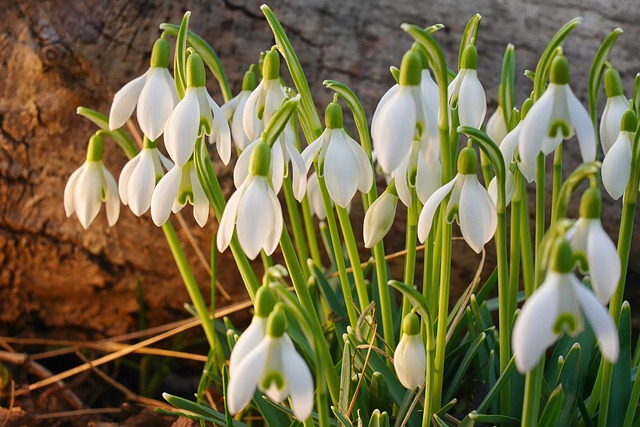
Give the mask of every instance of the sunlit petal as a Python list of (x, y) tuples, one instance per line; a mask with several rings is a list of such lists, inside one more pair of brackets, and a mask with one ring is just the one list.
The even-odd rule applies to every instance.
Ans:
[(255, 176), (247, 186), (239, 205), (236, 226), (238, 236), (240, 243), (248, 258), (253, 259), (258, 255), (268, 237), (272, 227), (275, 222), (274, 213), (269, 207), (272, 204), (268, 194), (268, 184), (264, 177)]
[(458, 110), (460, 125), (464, 126), (468, 126), (480, 129), (484, 120), (486, 113), (486, 99), (483, 87), (477, 76), (477, 71), (473, 69), (467, 69), (460, 85), (459, 93)]
[(178, 98), (173, 80), (167, 68), (150, 68), (148, 78), (139, 96), (137, 111), (137, 117), (139, 125), (143, 132), (150, 140), (154, 141), (162, 135), (167, 119), (178, 102)]
[(234, 377), (239, 373), (237, 370), (238, 365), (245, 357), (265, 336), (267, 322), (266, 318), (255, 315), (254, 316), (251, 323), (237, 341), (231, 353), (229, 361), (229, 373), (230, 377)]
[(229, 412), (233, 414), (238, 412), (251, 401), (255, 392), (269, 354), (268, 349), (271, 343), (271, 337), (266, 337), (238, 363), (235, 376), (230, 376), (227, 391), (227, 401)]
[(311, 373), (307, 365), (300, 355), (295, 350), (293, 346), (282, 345), (282, 365), (285, 379), (292, 404), (292, 409), (294, 414), (297, 419), (302, 421), (307, 419), (311, 414), (314, 401), (313, 396), (314, 386)]
[(567, 85), (566, 91), (568, 111), (577, 137), (583, 162), (590, 162), (596, 160), (596, 145), (594, 128), (588, 113), (585, 108), (576, 97)]
[(460, 226), (462, 234), (465, 240), (476, 253), (480, 253), (483, 247), (494, 235), (497, 227), (497, 216), (494, 204), (486, 190), (480, 184), (474, 174), (466, 177), (466, 180), (461, 190), (459, 208)]
[(144, 74), (136, 78), (128, 83), (117, 92), (114, 96), (114, 100), (111, 107), (109, 117), (109, 128), (112, 130), (118, 129), (124, 125), (131, 116), (138, 102), (139, 96), (145, 85), (145, 84), (149, 70)]
[(179, 189), (182, 172), (182, 167), (176, 166), (165, 175), (161, 179), (156, 186), (152, 196), (151, 205), (151, 215), (154, 222), (157, 226), (162, 226), (169, 218), (174, 202), (176, 199)]
[(553, 107), (554, 92), (551, 86), (533, 105), (523, 121), (518, 147), (521, 161), (527, 164), (535, 164), (538, 154), (541, 152), (543, 140), (548, 134), (551, 115)]
[(64, 191), (64, 205), (66, 216), (69, 217), (75, 213), (75, 192), (78, 178), (84, 169), (85, 165), (83, 164), (82, 166), (74, 171), (67, 182)]
[(618, 200), (624, 193), (628, 184), (631, 172), (631, 164), (632, 152), (629, 132), (624, 131), (619, 133), (618, 137), (615, 142), (606, 155), (602, 163), (601, 172), (603, 185), (608, 193), (614, 200)]
[(100, 169), (102, 166), (101, 162), (97, 162), (87, 161), (77, 179), (74, 195), (74, 204), (75, 212), (82, 226), (87, 229), (99, 212), (102, 202), (103, 182)]
[(593, 219), (589, 221), (589, 230), (587, 242), (587, 254), (592, 285), (594, 292), (602, 304), (607, 304), (612, 295), (617, 288), (621, 273), (620, 259), (618, 255), (616, 247), (609, 236), (604, 230), (599, 219)]
[(457, 176), (434, 192), (424, 205), (418, 221), (418, 237), (421, 243), (425, 241), (431, 229), (433, 218), (438, 207), (451, 191), (460, 175), (455, 175)]
[(114, 226), (118, 220), (120, 209), (120, 200), (118, 196), (118, 190), (116, 181), (112, 174), (102, 165), (103, 169), (105, 200), (107, 219), (109, 226)]
[(200, 108), (197, 95), (197, 88), (187, 88), (185, 96), (175, 108), (167, 120), (164, 133), (165, 145), (168, 153), (177, 166), (183, 166), (189, 159), (193, 153), (199, 130), (200, 124)]

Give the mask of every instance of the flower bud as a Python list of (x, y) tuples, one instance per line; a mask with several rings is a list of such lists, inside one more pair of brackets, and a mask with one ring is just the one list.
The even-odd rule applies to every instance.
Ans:
[(399, 83), (402, 86), (416, 86), (420, 84), (421, 78), (422, 62), (419, 55), (410, 50), (404, 54), (401, 65)]
[(554, 84), (563, 85), (568, 84), (570, 79), (569, 74), (569, 64), (566, 58), (562, 55), (557, 55), (554, 59), (551, 66), (550, 78), (550, 82)]
[(204, 87), (206, 83), (206, 76), (205, 71), (204, 64), (200, 56), (196, 53), (192, 53), (187, 60), (187, 87)]
[(387, 189), (370, 207), (367, 211), (365, 215), (363, 231), (365, 247), (370, 248), (377, 244), (387, 234), (393, 223), (395, 216), (398, 197), (395, 191), (395, 186), (390, 183), (391, 190)]

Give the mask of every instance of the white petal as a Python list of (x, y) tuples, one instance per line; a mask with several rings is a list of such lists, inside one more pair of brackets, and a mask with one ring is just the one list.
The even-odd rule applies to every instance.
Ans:
[(385, 92), (377, 105), (373, 115), (371, 123), (373, 123), (376, 119), (376, 117), (378, 113), (382, 108), (382, 106), (386, 104), (391, 97), (393, 97), (400, 87), (397, 83), (396, 85), (392, 86), (387, 92)]
[(137, 166), (140, 160), (143, 150), (127, 162), (120, 173), (118, 185), (119, 193), (122, 202), (125, 206), (129, 204), (128, 192), (130, 179), (133, 172)]
[(503, 108), (499, 105), (487, 122), (486, 129), (486, 134), (497, 144), (502, 148), (502, 143), (504, 139), (507, 134), (507, 128), (505, 123), (504, 116)]
[(307, 172), (304, 161), (300, 154), (290, 140), (287, 140), (286, 147), (288, 156), (291, 162), (291, 168), (293, 173), (292, 180), (292, 185), (295, 199), (301, 202), (304, 197), (306, 190), (306, 174)]
[(187, 88), (185, 96), (175, 108), (167, 120), (164, 133), (165, 145), (168, 153), (177, 166), (183, 166), (189, 159), (193, 153), (199, 130), (201, 113), (197, 93), (197, 88)]
[(588, 320), (596, 336), (600, 350), (604, 356), (609, 362), (614, 363), (617, 361), (619, 353), (619, 341), (616, 327), (608, 312), (598, 301), (595, 296), (574, 277), (572, 283), (576, 297), (578, 300), (584, 314)]
[(282, 345), (282, 366), (284, 371), (284, 375), (292, 404), (292, 409), (295, 416), (298, 420), (304, 421), (310, 416), (313, 408), (314, 399), (313, 398), (314, 386), (311, 373), (307, 365), (303, 359), (295, 350), (294, 346)]
[(173, 80), (167, 68), (151, 68), (145, 85), (140, 94), (137, 111), (138, 122), (143, 132), (150, 140), (154, 141), (162, 135), (167, 119), (178, 102), (178, 98)]
[(373, 185), (373, 171), (371, 163), (363, 148), (354, 140), (345, 133), (345, 138), (348, 145), (356, 160), (359, 179), (358, 180), (358, 190), (364, 193), (368, 193)]
[(243, 125), (243, 116), (247, 101), (248, 98), (251, 93), (250, 91), (243, 91), (235, 109), (234, 116), (234, 120), (232, 120), (231, 128), (232, 136), (233, 140), (240, 150), (244, 150), (248, 144), (252, 141), (245, 132)]
[(281, 188), (284, 179), (287, 162), (285, 159), (285, 153), (283, 150), (281, 139), (283, 135), (281, 135), (272, 147), (271, 152), (271, 156), (270, 175), (273, 188), (274, 192), (278, 194)]
[(182, 172), (182, 166), (175, 166), (165, 175), (161, 179), (156, 186), (152, 196), (151, 205), (151, 215), (154, 222), (157, 226), (162, 226), (169, 218), (174, 202), (176, 199), (179, 189)]
[(269, 198), (271, 202), (271, 207), (266, 207), (272, 210), (275, 221), (273, 225), (270, 225), (270, 232), (263, 246), (264, 251), (267, 255), (271, 255), (275, 250), (282, 236), (283, 224), (283, 220), (282, 209), (278, 200), (273, 191), (268, 191)]
[(102, 202), (103, 182), (100, 169), (102, 166), (100, 162), (87, 161), (82, 171), (79, 175), (77, 179), (74, 195), (74, 204), (75, 212), (82, 226), (87, 229), (98, 213)]
[(263, 121), (258, 118), (258, 109), (264, 106), (259, 106), (260, 100), (264, 86), (266, 80), (262, 80), (254, 90), (248, 97), (242, 117), (244, 131), (250, 140), (254, 140), (260, 138), (260, 135), (264, 129)]
[(156, 182), (156, 175), (151, 150), (147, 149), (143, 149), (140, 154), (140, 159), (136, 167), (132, 171), (128, 182), (127, 195), (130, 208), (133, 213), (138, 217), (144, 214), (150, 207), (153, 194)]
[(343, 208), (349, 204), (357, 189), (359, 178), (357, 160), (347, 144), (345, 137), (347, 135), (335, 130), (332, 134), (332, 138), (329, 142), (324, 160), (324, 175), (328, 191), (335, 204)]
[[(513, 173), (507, 169), (505, 177), (505, 202), (507, 206), (508, 206), (512, 198), (514, 189), (513, 182)], [(487, 189), (487, 191), (494, 205), (497, 206), (497, 201), (498, 197), (497, 190), (497, 178), (495, 175), (491, 180)]]
[(227, 121), (223, 112), (218, 105), (208, 93), (206, 93), (206, 97), (213, 114), (213, 133), (211, 138), (215, 140), (217, 150), (224, 165), (228, 165), (231, 154), (231, 131)]
[(477, 76), (477, 70), (468, 69), (465, 74), (460, 85), (458, 104), (458, 113), (461, 126), (468, 126), (480, 129), (484, 120), (486, 112), (486, 99), (484, 89)]
[(587, 242), (587, 254), (592, 285), (594, 292), (602, 304), (607, 304), (611, 296), (617, 288), (621, 273), (620, 259), (617, 252), (616, 247), (608, 235), (604, 230), (599, 219), (593, 219), (589, 221), (589, 230)]
[(392, 97), (387, 98), (385, 103), (380, 103), (377, 108), (371, 131), (378, 162), (384, 171), (388, 173), (395, 170), (409, 150), (416, 132), (416, 115), (415, 106), (410, 87), (400, 86)]
[(249, 173), (249, 168), (250, 164), (251, 154), (256, 145), (260, 142), (260, 139), (256, 139), (251, 143), (242, 151), (238, 157), (233, 173), (233, 178), (235, 187), (239, 188), (245, 180)]
[(115, 179), (111, 173), (103, 166), (103, 170), (105, 193), (105, 198), (107, 219), (109, 226), (114, 226), (118, 220), (120, 209), (120, 200), (118, 196), (118, 188)]
[(424, 204), (429, 197), (442, 185), (442, 178), (441, 165), (439, 160), (436, 160), (433, 166), (429, 166), (422, 156), (419, 155), (417, 165), (416, 190), (419, 200)]
[[(250, 91), (242, 91), (230, 100), (225, 103), (220, 107), (228, 121), (232, 121), (232, 119), (236, 111), (240, 101), (244, 96), (246, 104), (246, 99), (250, 93)], [(247, 96), (243, 95), (248, 92)], [(242, 118), (241, 114), (239, 117)]]
[(557, 339), (557, 334), (553, 330), (559, 314), (559, 300), (560, 296), (559, 287), (567, 284), (560, 283), (564, 275), (552, 272), (548, 272), (544, 283), (528, 298), (515, 322), (512, 335), (512, 347), (518, 371), (522, 373), (527, 372), (535, 367), (547, 348)]
[(432, 194), (423, 206), (418, 222), (418, 237), (421, 243), (425, 241), (431, 229), (433, 218), (438, 207), (451, 191), (460, 175), (456, 175), (451, 181), (441, 187)]
[(246, 184), (242, 184), (230, 198), (223, 212), (219, 225), (217, 235), (217, 247), (220, 252), (223, 252), (229, 245), (233, 236), (233, 232), (235, 228), (238, 210), (238, 207), (245, 189)]
[(629, 136), (629, 132), (619, 132), (618, 137), (613, 145), (606, 154), (602, 164), (601, 171), (603, 185), (609, 194), (614, 200), (618, 200), (624, 193), (629, 181), (631, 170), (631, 159), (632, 155), (631, 142)]
[(629, 107), (629, 101), (622, 95), (607, 98), (607, 101), (600, 122), (600, 140), (604, 154), (606, 155), (618, 137), (622, 117)]
[(237, 220), (236, 225), (237, 232), (240, 243), (248, 258), (253, 259), (257, 256), (265, 244), (275, 222), (274, 212), (268, 208), (271, 204), (268, 192), (268, 185), (265, 178), (255, 177), (248, 185), (239, 203)]
[(313, 214), (317, 216), (319, 220), (324, 220), (326, 217), (326, 213), (323, 202), (322, 197), (320, 190), (317, 176), (314, 171), (309, 177), (307, 181), (307, 197)]
[(596, 160), (596, 151), (595, 132), (589, 115), (585, 108), (576, 97), (568, 86), (566, 91), (568, 111), (578, 140), (583, 162), (590, 162)]
[(268, 319), (255, 315), (250, 325), (239, 338), (232, 350), (229, 362), (229, 374), (231, 378), (239, 374), (237, 370), (238, 365), (246, 356), (254, 348), (261, 342), (265, 335), (267, 320)]
[(409, 165), (410, 158), (410, 154), (408, 152), (404, 159), (392, 173), (392, 176), (395, 181), (396, 191), (399, 198), (405, 206), (410, 207), (412, 203), (411, 191), (409, 187), (409, 179), (407, 170)]
[(64, 195), (64, 205), (66, 216), (69, 217), (75, 213), (75, 202), (74, 202), (76, 186), (78, 178), (85, 166), (84, 164), (74, 171), (67, 182), (65, 186)]
[(394, 364), (396, 372), (400, 381), (405, 388), (412, 390), (424, 384), (426, 376), (426, 356), (425, 347), (420, 338), (420, 334), (411, 335), (403, 334), (394, 354)]
[(227, 396), (227, 402), (230, 413), (234, 414), (238, 412), (251, 401), (264, 370), (271, 341), (270, 337), (266, 337), (261, 342), (246, 355), (240, 362), (237, 367), (235, 376), (230, 376), (228, 385)]
[(159, 159), (161, 163), (167, 171), (171, 170), (175, 165), (174, 164), (171, 160), (158, 151), (158, 153)]
[(193, 202), (193, 214), (196, 221), (200, 227), (205, 227), (209, 214), (210, 209), (209, 202), (198, 178), (195, 167), (192, 167), (190, 171), (191, 183), (194, 201)]
[(522, 121), (520, 121), (516, 127), (503, 138), (500, 144), (500, 150), (503, 156), (505, 162), (505, 166), (508, 168), (510, 164), (514, 161), (514, 156), (515, 150), (518, 145), (520, 137), (520, 133), (522, 128)]
[(111, 107), (109, 117), (109, 128), (112, 130), (118, 129), (123, 126), (130, 117), (138, 102), (139, 96), (145, 84), (149, 70), (142, 75), (129, 82), (114, 95), (114, 100)]
[(391, 227), (394, 221), (398, 197), (390, 193), (385, 191), (370, 207), (366, 212), (364, 221), (363, 232), (365, 247), (370, 248), (379, 242), (387, 233)]
[(535, 163), (538, 156), (542, 148), (543, 140), (548, 134), (554, 98), (554, 90), (555, 86), (550, 86), (539, 99), (531, 108), (523, 121), (518, 147), (521, 161), (527, 164)]
[(486, 190), (480, 184), (474, 175), (468, 175), (461, 190), (459, 208), (460, 227), (463, 236), (466, 241), (476, 253), (480, 253), (483, 247), (494, 235), (497, 227), (497, 216), (494, 204)]
[(265, 89), (266, 89), (263, 121), (266, 125), (271, 119), (276, 110), (281, 106), (286, 97), (283, 89), (278, 78), (271, 80), (267, 80), (265, 83)]
[(322, 134), (322, 135), (306, 147), (301, 154), (304, 162), (306, 171), (308, 171), (313, 163), (318, 154), (323, 147), (325, 138), (329, 138), (333, 130), (328, 127)]

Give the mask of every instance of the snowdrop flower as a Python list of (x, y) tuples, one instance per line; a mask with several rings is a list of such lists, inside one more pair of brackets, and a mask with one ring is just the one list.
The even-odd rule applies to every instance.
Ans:
[(264, 392), (272, 401), (281, 402), (289, 396), (293, 413), (297, 419), (303, 421), (311, 415), (314, 401), (313, 397), (314, 385), (310, 370), (301, 356), (297, 353), (293, 344), (286, 332), (286, 321), (283, 309), (278, 305), (274, 310), (269, 316), (265, 336), (258, 342), (253, 342), (254, 346), (242, 359), (230, 375), (227, 393), (227, 400), (229, 411), (233, 414), (238, 412), (251, 401), (257, 388)]
[(187, 87), (184, 98), (180, 101), (168, 118), (165, 127), (165, 145), (168, 153), (177, 166), (183, 166), (189, 160), (193, 153), (197, 139), (205, 135), (210, 135), (209, 143), (215, 141), (218, 154), (225, 165), (229, 162), (231, 153), (231, 133), (224, 113), (208, 93), (205, 86), (206, 80), (204, 65), (200, 56), (193, 52), (187, 59)]
[(434, 159), (430, 165), (422, 153), (425, 151), (420, 148), (426, 146), (425, 140), (419, 141), (413, 140), (410, 152), (405, 157), (405, 158), (391, 175), (395, 182), (397, 194), (405, 206), (410, 207), (412, 204), (412, 193), (411, 188), (415, 188), (416, 195), (422, 204), (441, 186), (442, 176), (441, 165), (439, 159)]
[(608, 67), (605, 73), (605, 90), (607, 97), (607, 101), (601, 118), (599, 132), (600, 136), (600, 140), (605, 156), (611, 148), (618, 136), (620, 129), (622, 116), (629, 108), (630, 104), (623, 92), (621, 79), (617, 71), (613, 67)]
[(455, 218), (459, 224), (463, 238), (476, 253), (480, 253), (483, 247), (494, 235), (497, 227), (497, 216), (495, 206), (486, 190), (478, 181), (476, 176), (477, 162), (477, 156), (473, 148), (466, 147), (461, 152), (458, 158), (458, 174), (449, 182), (434, 192), (424, 205), (418, 221), (418, 237), (421, 242), (425, 241), (430, 231), (437, 208), (450, 192), (451, 194), (446, 213), (447, 221), (452, 222)]
[(562, 141), (574, 135), (574, 129), (577, 136), (583, 161), (588, 162), (595, 160), (596, 155), (595, 134), (592, 123), (586, 110), (573, 93), (569, 85), (569, 66), (565, 56), (557, 55), (551, 64), (550, 83), (547, 89), (537, 102), (532, 106), (524, 121), (520, 136), (519, 150), (521, 161), (527, 164), (535, 163), (540, 151), (546, 155), (554, 151)]
[(422, 73), (421, 61), (419, 55), (412, 51), (407, 51), (404, 56), (401, 65), (399, 82), (383, 95), (376, 109), (372, 120), (371, 131), (374, 147), (379, 165), (385, 173), (391, 173), (398, 167), (410, 150), (413, 139), (421, 140), (437, 130), (437, 126), (426, 113), (424, 107), (427, 103), (423, 98), (420, 84)]
[(272, 312), (275, 302), (273, 295), (268, 287), (261, 286), (256, 293), (255, 302), (255, 313), (249, 326), (238, 339), (231, 353), (229, 363), (229, 373), (231, 377), (236, 376), (239, 372), (237, 368), (240, 363), (250, 352), (255, 347), (258, 342), (262, 341), (266, 334), (268, 315)]
[[(307, 198), (311, 212), (314, 215), (321, 220), (325, 220), (327, 216), (317, 175), (314, 170), (310, 175), (307, 181), (307, 191), (306, 189)], [(347, 209), (350, 209), (350, 205), (348, 205)], [(331, 204), (333, 205), (333, 201)]]
[(217, 247), (220, 252), (224, 251), (229, 245), (235, 228), (241, 246), (248, 257), (253, 260), (263, 249), (269, 256), (275, 250), (282, 234), (283, 222), (281, 207), (268, 178), (271, 151), (267, 143), (261, 141), (252, 152), (251, 164), (248, 176), (230, 198), (221, 218), (217, 238)]
[(615, 141), (606, 154), (601, 167), (602, 182), (609, 195), (615, 200), (619, 199), (624, 193), (628, 184), (631, 173), (631, 162), (632, 154), (631, 135), (636, 131), (637, 119), (634, 110), (626, 110), (621, 121), (620, 130)]
[(390, 229), (394, 221), (398, 199), (398, 196), (395, 187), (395, 183), (393, 179), (387, 188), (371, 205), (365, 214), (363, 230), (364, 243), (366, 248), (370, 248), (374, 246), (383, 239)]
[(484, 120), (486, 113), (486, 96), (482, 85), (477, 76), (477, 48), (473, 45), (468, 45), (464, 50), (461, 65), (461, 69), (456, 76), (450, 83), (448, 89), (449, 104), (451, 109), (458, 108), (458, 114), (460, 125), (480, 129)]
[(579, 260), (579, 265), (582, 272), (589, 273), (593, 290), (601, 303), (606, 305), (617, 287), (621, 272), (620, 260), (616, 247), (602, 226), (600, 218), (601, 212), (601, 195), (599, 190), (590, 187), (583, 194), (580, 209), (580, 217), (576, 222), (567, 232), (566, 237), (569, 241), (575, 257)]
[(167, 119), (178, 102), (178, 96), (176, 92), (174, 81), (168, 69), (169, 61), (169, 42), (163, 38), (159, 38), (155, 43), (152, 52), (149, 70), (142, 75), (128, 83), (115, 94), (109, 117), (109, 126), (112, 131), (123, 126), (130, 117), (137, 104), (137, 117), (139, 125), (145, 136), (154, 141), (162, 135)]
[(246, 104), (251, 94), (256, 86), (256, 77), (254, 72), (251, 70), (245, 73), (242, 85), (242, 91), (232, 99), (221, 107), (222, 110), (231, 124), (231, 130), (232, 138), (239, 150), (243, 150), (253, 141), (247, 135), (244, 130), (243, 123), (243, 116)]
[(512, 336), (512, 346), (517, 369), (522, 373), (529, 371), (535, 367), (547, 348), (555, 342), (564, 330), (571, 336), (577, 336), (584, 328), (583, 313), (589, 322), (596, 336), (600, 350), (605, 358), (612, 363), (618, 359), (619, 345), (617, 330), (609, 314), (590, 290), (581, 283), (572, 272), (574, 264), (573, 254), (568, 242), (563, 239), (555, 244), (551, 254), (551, 266), (543, 283), (526, 301), (515, 323)]
[(168, 219), (171, 212), (178, 213), (189, 202), (193, 207), (193, 214), (199, 226), (203, 228), (207, 221), (209, 213), (209, 203), (198, 177), (193, 160), (190, 160), (182, 166), (175, 165), (167, 174), (163, 176), (157, 184), (151, 199), (151, 215), (154, 222), (157, 226), (163, 225)]
[(120, 198), (125, 206), (128, 205), (133, 213), (139, 217), (149, 210), (153, 193), (157, 182), (161, 179), (164, 173), (162, 167), (164, 166), (168, 171), (174, 167), (173, 163), (162, 154), (157, 147), (157, 141), (151, 141), (145, 137), (143, 149), (124, 166), (119, 178), (119, 190)]
[(368, 192), (373, 183), (373, 174), (372, 165), (362, 147), (349, 137), (343, 128), (343, 122), (342, 109), (338, 103), (333, 102), (328, 105), (325, 115), (326, 128), (322, 135), (308, 146), (302, 153), (306, 170), (310, 168), (313, 162), (317, 157), (318, 165), (318, 173), (324, 177), (329, 195), (334, 203), (342, 208), (346, 208), (358, 189), (364, 193)]
[(412, 390), (423, 385), (426, 378), (426, 357), (425, 346), (420, 337), (420, 322), (418, 316), (412, 312), (404, 316), (402, 328), (403, 333), (394, 354), (394, 364), (396, 372), (401, 383), (406, 388)]
[(64, 205), (66, 216), (69, 217), (75, 213), (82, 226), (87, 229), (99, 212), (102, 202), (106, 202), (106, 213), (109, 226), (115, 225), (119, 216), (120, 204), (119, 204), (117, 184), (113, 176), (105, 167), (102, 160), (103, 156), (103, 138), (99, 135), (93, 135), (90, 140), (85, 163), (71, 175), (65, 187), (64, 194)]
[(496, 110), (487, 122), (486, 129), (486, 133), (499, 147), (508, 132), (504, 117), (504, 111), (502, 106), (499, 104)]

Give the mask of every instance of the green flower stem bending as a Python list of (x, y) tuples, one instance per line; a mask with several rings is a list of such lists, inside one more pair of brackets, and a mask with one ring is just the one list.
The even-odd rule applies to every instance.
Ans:
[(359, 301), (360, 311), (364, 312), (369, 303), (369, 298), (366, 284), (364, 278), (356, 240), (352, 228), (348, 211), (344, 208), (336, 206), (336, 210), (340, 224), (350, 263)]
[(211, 348), (215, 348), (216, 337), (215, 328), (213, 321), (209, 315), (209, 309), (207, 306), (187, 260), (178, 237), (171, 223), (168, 220), (162, 227), (164, 234), (181, 276), (198, 315), (201, 321), (208, 342)]
[(293, 193), (291, 178), (288, 177), (283, 180), (283, 187), (287, 209), (295, 244), (296, 250), (302, 271), (305, 280), (309, 278), (310, 274), (306, 260), (310, 257), (305, 238), (305, 233), (298, 209), (296, 200)]
[(129, 159), (133, 158), (138, 152), (138, 148), (134, 142), (124, 130), (120, 129), (112, 131), (109, 129), (108, 118), (104, 115), (94, 110), (81, 106), (76, 109), (77, 114), (88, 119), (102, 129), (124, 152)]

